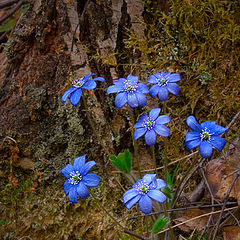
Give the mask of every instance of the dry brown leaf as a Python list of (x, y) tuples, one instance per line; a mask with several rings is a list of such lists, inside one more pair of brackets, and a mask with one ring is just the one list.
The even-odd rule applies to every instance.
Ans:
[[(234, 149), (230, 150), (228, 156), (224, 158), (221, 158), (215, 159), (209, 162), (206, 167), (206, 177), (213, 193), (215, 198), (222, 200), (223, 200), (224, 196), (228, 190), (236, 174), (231, 174), (238, 169), (240, 169), (240, 160), (239, 162), (240, 151), (238, 147), (240, 146), (240, 140), (239, 142), (238, 140), (237, 145)], [(240, 204), (240, 178), (238, 178), (238, 179), (235, 183), (229, 196), (238, 200), (238, 204)], [(208, 196), (209, 198), (209, 194), (207, 192)]]
[[(206, 216), (195, 220), (191, 221), (179, 226), (180, 229), (185, 232), (189, 233), (195, 229), (200, 230), (201, 230), (205, 227), (206, 223), (207, 225), (208, 217)], [(174, 220), (175, 223), (177, 224), (182, 223), (198, 216), (205, 214), (205, 212), (199, 209), (189, 209), (180, 217)]]
[(232, 226), (224, 228), (224, 230), (223, 234), (224, 240), (240, 240), (240, 228), (237, 226)]

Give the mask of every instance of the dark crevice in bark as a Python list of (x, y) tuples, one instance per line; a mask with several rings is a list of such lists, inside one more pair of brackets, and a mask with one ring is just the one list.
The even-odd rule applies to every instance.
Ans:
[(117, 54), (116, 59), (117, 57), (117, 62), (119, 65), (118, 69), (117, 67), (117, 72), (120, 77), (124, 77), (125, 73), (125, 72), (124, 68), (122, 64), (127, 64), (129, 63), (129, 59), (127, 58), (126, 51), (124, 51), (124, 43), (123, 41), (126, 37), (127, 39), (126, 31), (128, 28), (129, 30), (131, 26), (130, 19), (131, 21), (130, 17), (127, 12), (127, 3), (123, 0), (123, 4), (121, 10), (121, 19), (119, 24), (118, 31), (116, 46), (115, 52), (119, 52), (122, 53), (119, 57)]

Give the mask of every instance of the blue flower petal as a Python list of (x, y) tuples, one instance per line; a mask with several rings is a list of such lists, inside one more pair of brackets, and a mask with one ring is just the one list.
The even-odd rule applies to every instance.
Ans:
[(188, 132), (185, 137), (185, 142), (187, 142), (195, 140), (200, 140), (201, 138), (200, 137), (200, 133), (198, 132)]
[(113, 85), (107, 88), (107, 94), (119, 92), (123, 91), (124, 89), (122, 85)]
[(172, 83), (175, 82), (182, 80), (181, 79), (180, 74), (174, 73), (175, 74), (171, 74), (169, 78), (170, 81), (168, 81)]
[(130, 74), (127, 76), (127, 80), (132, 81), (132, 82), (137, 83), (138, 81), (138, 76), (134, 76)]
[(220, 136), (216, 136), (214, 134), (211, 138), (211, 143), (214, 147), (220, 151), (222, 151), (226, 143), (226, 141), (222, 138)]
[(89, 196), (89, 193), (87, 188), (83, 182), (81, 180), (77, 186), (77, 192), (81, 199), (83, 199)]
[(97, 174), (91, 173), (89, 173), (85, 175), (82, 180), (85, 185), (91, 187), (95, 187), (99, 185), (100, 183), (100, 178)]
[(95, 89), (96, 87), (96, 82), (94, 80), (90, 80), (86, 82), (82, 87), (84, 89)]
[(91, 80), (103, 82), (105, 81), (103, 77), (98, 77)]
[(70, 202), (75, 203), (77, 203), (77, 187), (76, 186), (72, 186), (74, 187), (70, 188), (68, 197)]
[(115, 106), (119, 108), (122, 108), (127, 102), (127, 93), (125, 92), (121, 92), (120, 94), (119, 92), (115, 98)]
[(160, 101), (166, 101), (168, 98), (168, 91), (166, 86), (163, 86), (159, 88), (158, 95)]
[(142, 127), (144, 120), (146, 120), (148, 117), (149, 116), (145, 113), (143, 113), (139, 118), (137, 122), (133, 127), (133, 128), (137, 128)]
[(153, 86), (150, 88), (150, 89), (149, 93), (152, 98), (154, 98), (158, 93), (160, 88), (157, 84)]
[(138, 202), (141, 197), (140, 193), (139, 195), (136, 196), (130, 200), (128, 202), (124, 203), (127, 209), (130, 209), (134, 204)]
[(139, 128), (137, 128), (134, 133), (134, 140), (136, 140), (140, 137), (145, 134), (147, 130), (145, 129), (147, 128), (141, 127)]
[(186, 121), (187, 125), (193, 130), (199, 132), (203, 131), (202, 130), (202, 127), (199, 125), (194, 116), (189, 116)]
[(141, 179), (149, 183), (153, 181), (151, 180), (156, 177), (157, 174), (145, 174), (143, 178)]
[(69, 182), (68, 178), (64, 183), (63, 188), (66, 196), (67, 195), (68, 195), (70, 190), (72, 186), (73, 185)]
[(131, 108), (133, 108), (138, 107), (139, 103), (138, 105), (138, 100), (135, 94), (133, 93), (129, 93), (128, 96), (128, 103)]
[(127, 80), (124, 78), (120, 78), (116, 81), (112, 83), (115, 85), (120, 85), (124, 86), (124, 84)]
[(156, 117), (158, 117), (161, 110), (160, 108), (154, 108), (156, 109), (152, 109), (149, 113), (149, 117), (153, 119), (154, 120), (158, 118)]
[(149, 93), (149, 89), (146, 84), (142, 83), (138, 83), (138, 89), (143, 93), (145, 93), (143, 94)]
[(139, 194), (137, 190), (134, 188), (131, 189), (124, 193), (123, 198), (123, 202), (126, 203), (127, 202), (138, 195)]
[(212, 154), (212, 146), (209, 142), (205, 141), (202, 141), (200, 145), (200, 153), (203, 159), (204, 158), (210, 158)]
[[(214, 121), (206, 121), (200, 124), (202, 128), (202, 129), (207, 128), (209, 130), (213, 129), (216, 124), (216, 122)], [(212, 134), (212, 131), (211, 132)]]
[(164, 77), (165, 73), (163, 72), (159, 73), (160, 72), (158, 72), (153, 75), (157, 78), (155, 79), (162, 79), (160, 78)]
[(169, 116), (166, 115), (162, 115), (158, 117), (155, 121), (156, 124), (165, 124), (171, 122), (171, 120)]
[(191, 150), (196, 147), (200, 145), (201, 143), (200, 137), (199, 139), (196, 139), (191, 141), (185, 142), (185, 144), (189, 150)]
[(96, 76), (96, 74), (94, 73), (86, 75), (83, 77), (83, 79), (84, 83), (85, 82), (92, 76)]
[(79, 88), (71, 94), (70, 99), (71, 104), (75, 106), (79, 103), (81, 97), (82, 91), (82, 90), (83, 89)]
[(139, 201), (139, 207), (141, 211), (145, 214), (150, 214), (152, 211), (152, 201), (150, 197), (147, 196), (149, 195), (143, 195)]
[(147, 144), (147, 145), (151, 146), (155, 144), (156, 142), (156, 134), (154, 130), (153, 129), (148, 131), (147, 131), (145, 135), (145, 140)]
[(67, 99), (69, 95), (77, 89), (76, 87), (72, 87), (70, 88), (64, 92), (61, 99), (62, 103), (64, 103)]
[(161, 179), (157, 179), (157, 185), (156, 189), (158, 190), (167, 186), (165, 182), (163, 182), (165, 181)]
[(60, 172), (67, 178), (70, 178), (70, 174), (73, 170), (74, 172), (74, 169), (72, 165), (71, 164), (67, 164)]
[(215, 124), (211, 130), (212, 133), (213, 131), (215, 135), (219, 135), (225, 132), (228, 132), (228, 129), (216, 124)]
[(167, 198), (166, 197), (161, 191), (157, 190), (150, 190), (147, 195), (153, 199), (161, 203), (164, 203), (165, 202)]
[(85, 164), (85, 155), (84, 155), (82, 156), (81, 156), (77, 158), (75, 158), (73, 165), (75, 171), (79, 171)]
[(168, 91), (175, 95), (177, 95), (178, 94), (180, 90), (179, 86), (175, 83), (168, 83), (167, 86)]
[(96, 165), (96, 162), (94, 161), (90, 161), (86, 163), (82, 169), (79, 170), (81, 171), (79, 171), (82, 176), (86, 175), (91, 168), (95, 165)]
[(156, 124), (154, 127), (155, 132), (159, 135), (164, 137), (168, 137), (170, 134), (170, 129), (165, 126), (161, 124)]
[(142, 107), (143, 107), (147, 104), (147, 100), (144, 94), (140, 92), (135, 91), (137, 92), (135, 92), (139, 105)]
[(147, 81), (149, 83), (156, 84), (157, 82), (157, 78), (153, 75), (151, 75)]

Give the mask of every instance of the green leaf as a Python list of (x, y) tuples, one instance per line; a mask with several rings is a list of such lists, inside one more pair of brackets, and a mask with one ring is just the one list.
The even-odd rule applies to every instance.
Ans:
[(172, 193), (170, 188), (167, 186), (163, 188), (161, 188), (161, 191), (166, 195), (169, 200), (172, 200), (174, 194)]
[(171, 187), (172, 188), (173, 183), (170, 176), (169, 172), (167, 170), (167, 182)]
[(152, 229), (152, 233), (155, 234), (157, 233), (165, 227), (170, 221), (170, 219), (166, 217), (162, 216), (160, 216), (156, 222), (154, 224)]
[(0, 26), (0, 32), (4, 32), (11, 28), (12, 28), (12, 27), (14, 23), (14, 19), (9, 19), (11, 20), (8, 20), (6, 24), (2, 26)]
[(5, 222), (7, 221), (2, 221), (1, 223), (0, 221), (0, 225), (7, 223)]
[(130, 173), (131, 169), (131, 153), (127, 150), (123, 153), (119, 153), (117, 157), (115, 156), (110, 156), (110, 159), (114, 166), (122, 172), (125, 173)]

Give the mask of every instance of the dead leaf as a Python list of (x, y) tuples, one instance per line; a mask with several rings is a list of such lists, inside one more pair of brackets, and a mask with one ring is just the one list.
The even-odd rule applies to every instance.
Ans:
[[(179, 226), (180, 229), (185, 232), (189, 233), (194, 230), (196, 229), (198, 230), (202, 230), (205, 226), (207, 224), (208, 218), (209, 217), (205, 216), (192, 221), (186, 223)], [(182, 223), (198, 216), (205, 214), (205, 212), (199, 209), (189, 209), (180, 217), (174, 220), (175, 223), (177, 224)]]
[(31, 159), (27, 158), (23, 158), (21, 159), (20, 159), (17, 165), (25, 170), (33, 170), (34, 168), (34, 163)]
[(232, 226), (224, 228), (224, 230), (223, 234), (224, 240), (240, 240), (240, 228), (237, 226)]
[[(229, 153), (227, 157), (215, 159), (209, 162), (206, 167), (206, 177), (215, 198), (222, 200), (223, 200), (224, 196), (228, 190), (236, 174), (231, 174), (238, 169), (240, 169), (240, 162), (239, 160), (240, 152), (239, 148), (240, 144), (240, 139), (236, 144), (237, 146), (231, 150), (229, 150)], [(238, 178), (238, 179), (235, 183), (229, 196), (238, 200), (238, 204), (240, 204), (240, 178)], [(208, 195), (206, 196), (209, 197), (209, 195), (208, 191), (206, 191)]]

